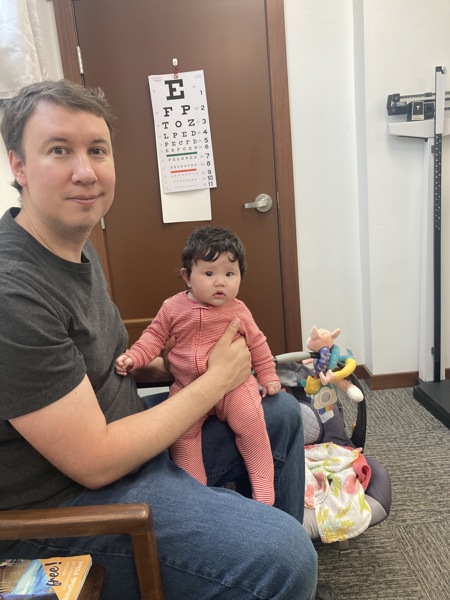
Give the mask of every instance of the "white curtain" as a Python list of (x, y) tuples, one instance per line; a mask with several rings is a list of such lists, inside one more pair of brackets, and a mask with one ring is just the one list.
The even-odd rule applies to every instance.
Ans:
[(47, 79), (47, 69), (44, 58), (43, 42), (39, 24), (36, 0), (0, 0), (0, 100), (7, 99), (15, 95), (18, 90), (25, 85)]

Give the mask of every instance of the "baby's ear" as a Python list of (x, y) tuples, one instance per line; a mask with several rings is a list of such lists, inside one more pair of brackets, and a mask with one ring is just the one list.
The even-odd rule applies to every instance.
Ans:
[(188, 285), (189, 287), (190, 281), (190, 277), (187, 269), (183, 267), (183, 268), (180, 269), (180, 274), (187, 286)]

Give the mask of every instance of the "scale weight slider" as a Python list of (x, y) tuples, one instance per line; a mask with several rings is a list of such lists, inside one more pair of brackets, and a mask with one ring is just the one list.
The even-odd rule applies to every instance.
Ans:
[(425, 100), (418, 100), (407, 103), (407, 121), (420, 121), (424, 120), (433, 119), (435, 114), (435, 102), (432, 100), (423, 101)]

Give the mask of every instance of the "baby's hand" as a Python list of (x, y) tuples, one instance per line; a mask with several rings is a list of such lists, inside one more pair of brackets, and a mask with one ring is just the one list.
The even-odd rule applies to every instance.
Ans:
[(262, 386), (262, 397), (264, 397), (268, 394), (269, 395), (274, 395), (280, 391), (281, 387), (281, 384), (279, 380), (272, 382), (268, 382), (268, 383)]
[(133, 359), (126, 354), (122, 354), (116, 359), (115, 363), (115, 367), (116, 373), (122, 376), (126, 376), (129, 371), (133, 368), (134, 363)]

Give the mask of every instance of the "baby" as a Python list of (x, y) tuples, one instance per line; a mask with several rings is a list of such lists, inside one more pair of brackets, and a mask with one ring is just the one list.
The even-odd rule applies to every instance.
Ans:
[[(245, 383), (225, 396), (210, 413), (227, 422), (235, 434), (237, 447), (243, 458), (249, 475), (254, 499), (273, 506), (274, 500), (274, 472), (273, 459), (265, 423), (258, 381), (262, 389), (262, 397), (276, 394), (281, 386), (275, 371), (275, 364), (264, 335), (257, 326), (248, 308), (237, 297), (241, 281), (246, 272), (245, 250), (239, 238), (227, 229), (207, 225), (192, 232), (183, 251), (181, 275), (187, 286), (187, 290), (179, 293), (164, 302), (157, 315), (135, 344), (116, 359), (116, 371), (120, 376), (147, 364), (161, 353), (169, 339), (174, 336), (177, 342), (168, 355), (174, 380), (170, 390), (171, 396), (206, 371), (209, 354), (231, 320), (237, 316), (240, 320), (240, 334), (244, 335), (252, 357), (252, 364), (257, 379), (251, 374)], [(170, 448), (172, 460), (205, 485), (207, 480), (202, 458), (201, 427), (209, 415), (205, 415), (176, 442)]]

